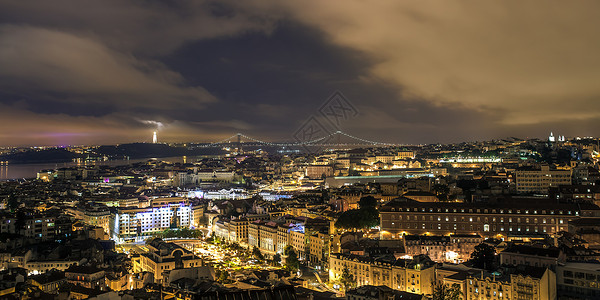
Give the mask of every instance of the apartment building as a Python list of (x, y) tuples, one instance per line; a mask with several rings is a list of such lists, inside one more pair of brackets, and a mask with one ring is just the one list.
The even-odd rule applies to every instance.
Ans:
[(468, 260), (476, 245), (480, 244), (484, 239), (478, 235), (461, 235), (439, 236), (421, 236), (407, 235), (403, 237), (403, 244), (406, 254), (413, 256), (422, 255), (426, 255), (436, 262), (446, 262), (459, 263)]
[(566, 254), (556, 247), (543, 247), (527, 245), (512, 244), (503, 251), (499, 253), (500, 263), (502, 265), (521, 265), (537, 267), (546, 267), (554, 270), (559, 263), (564, 263), (566, 260)]
[(561, 185), (571, 185), (571, 170), (555, 169), (550, 169), (548, 165), (543, 165), (538, 168), (532, 167), (522, 167), (515, 170), (516, 187), (518, 193), (535, 193), (548, 194), (550, 188), (557, 187)]
[(395, 158), (396, 160), (403, 159), (411, 159), (415, 158), (415, 153), (414, 151), (404, 150), (402, 151), (398, 151), (398, 152)]
[(504, 299), (508, 300), (515, 299), (548, 300), (552, 300), (557, 299), (556, 278), (556, 274), (548, 268), (534, 267), (507, 269), (505, 274), (497, 274), (495, 273), (478, 276), (471, 276), (466, 279), (466, 300), (483, 300), (496, 299), (500, 300)]
[(557, 267), (557, 283), (559, 296), (570, 299), (600, 299), (600, 264), (595, 263), (567, 262)]
[(162, 231), (169, 228), (176, 227), (192, 227), (192, 222), (194, 218), (193, 211), (193, 204), (187, 200), (182, 198), (160, 198), (152, 201), (151, 206), (144, 208), (118, 208), (110, 221), (110, 228), (112, 239), (118, 241), (139, 239), (152, 233)]
[(174, 178), (174, 185), (179, 187), (192, 186), (198, 186), (202, 182), (233, 182), (236, 175), (236, 173), (232, 171), (219, 171), (215, 170), (209, 171), (201, 171), (196, 170), (188, 172), (179, 172)]
[(582, 203), (557, 203), (520, 201), (516, 199), (508, 201), (465, 203), (433, 203), (419, 202), (405, 198), (400, 198), (391, 201), (384, 205), (380, 209), (381, 239), (392, 239), (399, 238), (404, 235), (428, 235), (477, 234), (483, 237), (506, 237), (513, 234), (525, 234), (529, 233), (554, 234), (560, 231), (567, 231), (569, 221), (579, 217), (591, 217), (600, 214), (600, 208), (592, 204)]
[(25, 237), (41, 241), (49, 241), (60, 240), (66, 236), (70, 235), (71, 221), (65, 215), (47, 214), (38, 214), (26, 215), (20, 226), (18, 223), (18, 218), (14, 215), (7, 214), (0, 216), (0, 233), (19, 234)]
[(171, 270), (198, 267), (203, 265), (202, 259), (194, 255), (192, 252), (173, 243), (164, 242), (162, 239), (156, 238), (147, 241), (146, 246), (150, 249), (148, 253), (141, 254), (139, 258), (139, 263), (134, 264), (134, 273), (145, 272), (150, 272), (154, 274), (155, 283), (163, 283), (164, 277), (168, 275)]
[(332, 166), (328, 165), (310, 165), (306, 167), (305, 172), (305, 176), (312, 179), (319, 179), (323, 177), (329, 177), (334, 175), (334, 170)]
[(111, 215), (110, 211), (108, 207), (104, 205), (86, 205), (84, 206), (80, 206), (67, 209), (67, 213), (76, 219), (81, 221), (86, 224), (92, 226), (97, 226), (103, 228), (104, 232), (108, 234), (110, 233), (110, 229)]
[[(256, 220), (248, 223), (248, 245), (257, 248), (264, 254), (269, 257), (276, 253), (283, 254), (285, 249), (288, 245), (292, 246), (297, 253), (299, 260), (306, 260), (315, 265), (326, 263), (328, 258), (330, 246), (330, 238), (329, 234), (306, 229), (305, 224), (299, 220), (282, 220), (276, 221)], [(227, 233), (220, 229), (214, 233), (223, 236), (232, 235), (231, 231)], [(228, 227), (233, 230), (231, 226)]]
[(309, 252), (308, 260), (311, 264), (316, 265), (323, 263), (328, 262), (328, 259), (330, 251), (330, 237), (327, 233), (317, 232), (319, 233), (309, 235), (308, 240), (308, 244)]
[(392, 256), (387, 256), (376, 258), (346, 254), (336, 253), (330, 255), (329, 266), (329, 275), (330, 281), (335, 281), (340, 279), (345, 268), (347, 268), (354, 277), (356, 281), (357, 286), (370, 285), (378, 286), (383, 285), (397, 290), (420, 294), (432, 294), (435, 274), (435, 263), (425, 256), (416, 256), (413, 260), (397, 259)]

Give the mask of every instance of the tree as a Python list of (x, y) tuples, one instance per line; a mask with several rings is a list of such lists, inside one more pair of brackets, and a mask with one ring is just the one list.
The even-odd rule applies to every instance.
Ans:
[(197, 229), (181, 228), (179, 229), (166, 229), (160, 232), (154, 234), (154, 236), (156, 236), (164, 239), (165, 238), (199, 238), (203, 235), (202, 231), (201, 231)]
[(281, 260), (281, 255), (278, 253), (277, 253), (273, 256), (272, 261), (273, 266), (276, 266), (280, 264)]
[(293, 273), (297, 271), (299, 268), (299, 261), (296, 250), (290, 245), (287, 245), (284, 250), (284, 253), (287, 257), (285, 262), (285, 266), (289, 271)]
[(360, 209), (372, 208), (376, 208), (378, 202), (377, 199), (372, 196), (365, 196), (360, 199), (358, 204), (359, 204)]
[(343, 213), (338, 219), (334, 225), (339, 228), (353, 229), (357, 229), (370, 228), (379, 225), (379, 213), (377, 209), (373, 207), (349, 210)]
[(440, 201), (445, 201), (448, 199), (448, 195), (450, 191), (449, 187), (447, 185), (443, 184), (434, 184), (432, 187), (432, 192), (434, 192)]
[(495, 248), (485, 243), (481, 243), (475, 247), (474, 251), (471, 255), (471, 259), (475, 267), (488, 270), (494, 270), (495, 254)]
[(18, 200), (14, 195), (10, 194), (8, 197), (7, 202), (7, 206), (10, 211), (14, 213), (19, 206), (20, 206), (20, 202)]
[(228, 280), (229, 276), (229, 274), (226, 270), (216, 269), (215, 272), (215, 277), (216, 281), (223, 283), (224, 283)]
[(432, 297), (432, 300), (461, 300), (463, 295), (458, 284), (454, 284), (450, 287), (445, 284), (441, 283), (440, 284), (434, 285), (434, 289)]
[(256, 247), (254, 247), (252, 251), (252, 254), (254, 258), (260, 261), (263, 261), (264, 259), (264, 257), (260, 250)]
[(346, 291), (356, 286), (356, 279), (355, 279), (353, 274), (352, 274), (347, 266), (345, 266), (342, 272), (342, 274), (340, 278), (340, 283), (344, 289), (344, 291)]
[(361, 219), (361, 224), (362, 228), (369, 228), (377, 226), (380, 224), (379, 213), (379, 212), (376, 208), (372, 207), (367, 208), (359, 210), (361, 211), (360, 217)]

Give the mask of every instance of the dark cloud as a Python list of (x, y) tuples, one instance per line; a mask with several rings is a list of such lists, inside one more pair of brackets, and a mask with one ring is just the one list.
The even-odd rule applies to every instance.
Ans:
[(384, 1), (370, 6), (361, 1), (262, 1), (108, 1), (88, 2), (65, 0), (30, 2), (0, 0), (0, 136), (3, 144), (109, 143), (150, 140), (152, 131), (159, 129), (161, 140), (180, 141), (213, 141), (240, 132), (268, 140), (291, 140), (294, 132), (311, 116), (318, 115), (318, 109), (335, 90), (342, 91), (359, 112), (338, 128), (358, 136), (395, 143), (426, 143), (484, 139), (511, 136), (545, 136), (550, 129), (566, 135), (591, 135), (600, 123), (598, 38), (597, 2), (580, 2), (567, 8), (553, 0), (544, 5), (510, 1), (499, 3), (474, 3), (458, 1), (439, 4)]
[(93, 37), (100, 40), (110, 47), (138, 55), (160, 55), (171, 51), (190, 41), (219, 37), (233, 36), (243, 32), (260, 31), (268, 32), (273, 26), (275, 20), (267, 10), (251, 10), (239, 5), (234, 1), (215, 1), (193, 0), (167, 1), (128, 1), (110, 0), (95, 2), (65, 0), (39, 1), (27, 3), (19, 1), (1, 1), (0, 19), (9, 24), (23, 24)]
[(599, 35), (598, 14), (600, 3), (591, 1), (580, 1), (566, 7), (562, 1), (547, 1), (542, 5), (537, 1), (526, 2), (516, 1), (488, 2), (454, 1), (441, 3), (425, 2), (385, 1), (376, 5), (367, 5), (363, 2), (350, 0), (341, 5), (335, 1), (282, 2), (286, 10), (292, 12), (295, 18), (326, 32), (332, 43), (361, 51), (380, 60), (371, 66), (368, 76), (382, 78), (403, 87), (402, 93), (440, 104), (460, 103), (479, 111), (503, 111), (503, 117), (497, 125), (546, 123), (551, 119), (596, 118), (600, 113), (600, 89), (596, 83), (600, 77), (600, 60), (596, 54), (600, 49)]

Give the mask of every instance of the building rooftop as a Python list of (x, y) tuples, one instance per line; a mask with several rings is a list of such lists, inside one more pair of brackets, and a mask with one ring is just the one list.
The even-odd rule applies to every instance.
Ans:
[(506, 214), (510, 209), (513, 213), (517, 213), (517, 210), (523, 210), (522, 213), (526, 210), (535, 210), (541, 214), (543, 210), (549, 212), (557, 210), (564, 211), (566, 215), (570, 210), (572, 214), (582, 210), (600, 210), (600, 207), (590, 203), (550, 203), (547, 199), (543, 201), (524, 200), (519, 198), (497, 199), (493, 201), (467, 203), (457, 202), (420, 202), (405, 197), (401, 197), (390, 201), (382, 206), (380, 209), (381, 212), (390, 212), (394, 208), (408, 208), (412, 209), (416, 208), (425, 209), (443, 210), (448, 209), (457, 209), (457, 212), (462, 212), (458, 209), (480, 209), (489, 211), (493, 209), (504, 209)]
[(600, 217), (592, 217), (588, 218), (580, 218), (568, 221), (570, 225), (579, 226), (599, 226), (600, 228)]
[(509, 246), (503, 251), (499, 254), (506, 253), (513, 253), (529, 255), (541, 256), (558, 258), (561, 252), (559, 248), (554, 247), (550, 247), (546, 248), (542, 247), (526, 245), (520, 245), (514, 244)]
[(542, 278), (545, 273), (547, 269), (548, 268), (541, 267), (523, 266), (519, 266), (515, 269), (510, 271), (511, 275), (519, 276), (520, 275), (525, 277), (528, 276), (535, 278)]
[(588, 262), (589, 263), (579, 262), (567, 262), (563, 264), (560, 264), (566, 268), (578, 269), (588, 271), (593, 271), (600, 272), (600, 263)]
[(348, 291), (347, 290), (346, 294), (353, 295), (359, 295), (369, 299), (373, 298), (378, 299), (387, 299), (386, 295), (392, 296), (393, 294), (393, 299), (405, 299), (410, 300), (414, 299), (417, 300), (423, 299), (423, 295), (411, 293), (408, 292), (395, 290), (383, 285), (379, 286), (365, 285)]
[(92, 274), (97, 273), (103, 271), (103, 270), (97, 267), (93, 266), (80, 266), (74, 265), (70, 267), (64, 272), (69, 273), (88, 274)]

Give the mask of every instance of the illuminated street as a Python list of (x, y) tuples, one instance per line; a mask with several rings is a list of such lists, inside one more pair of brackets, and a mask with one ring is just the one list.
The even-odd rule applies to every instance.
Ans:
[(256, 260), (250, 257), (249, 251), (241, 249), (242, 250), (235, 250), (227, 248), (224, 244), (217, 245), (209, 243), (201, 239), (180, 239), (171, 241), (191, 251), (204, 260), (207, 265), (212, 265), (216, 268), (229, 270), (256, 269), (279, 269), (263, 263), (261, 264)]

